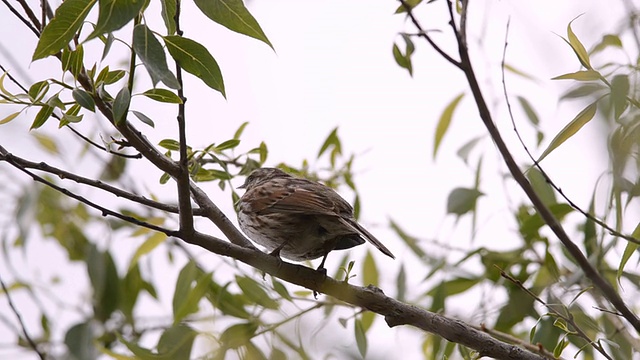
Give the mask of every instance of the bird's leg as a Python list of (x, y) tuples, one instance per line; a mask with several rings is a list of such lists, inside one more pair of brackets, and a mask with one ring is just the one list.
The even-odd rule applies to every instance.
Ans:
[(285, 241), (272, 251), (269, 254), (278, 258), (280, 258), (280, 252), (284, 247), (287, 243), (287, 241)]
[(326, 260), (328, 255), (328, 251), (324, 256), (319, 266), (316, 270), (326, 275), (327, 271), (325, 267), (324, 266)]

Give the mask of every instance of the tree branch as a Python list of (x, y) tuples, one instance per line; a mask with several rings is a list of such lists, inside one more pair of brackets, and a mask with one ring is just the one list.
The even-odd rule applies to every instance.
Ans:
[(37, 345), (33, 339), (32, 339), (27, 330), (21, 315), (20, 314), (14, 304), (7, 288), (2, 278), (0, 276), (0, 283), (1, 287), (7, 298), (7, 301), (11, 310), (17, 318), (21, 330), (25, 338), (29, 345), (38, 356), (42, 360), (46, 359), (45, 355), (40, 351)]
[[(627, 320), (640, 333), (640, 320), (628, 307), (609, 282), (601, 276), (584, 255), (579, 248), (569, 237), (562, 226), (537, 194), (517, 165), (494, 123), (473, 69), (468, 51), (458, 33), (456, 33), (462, 68), (474, 97), (481, 118), (514, 179), (523, 190), (545, 222), (559, 239), (567, 250), (576, 261), (585, 274), (612, 304)], [(453, 6), (450, 0), (446, 1), (449, 7)], [(466, 11), (462, 11), (462, 16), (466, 16)], [(467, 7), (469, 0), (463, 2)]]
[(112, 210), (108, 209), (72, 192), (49, 181), (35, 174), (24, 167), (22, 167), (6, 149), (0, 145), (0, 161), (5, 161), (19, 170), (30, 176), (34, 181), (39, 182), (60, 192), (67, 196), (72, 198), (100, 211), (103, 216), (112, 216), (130, 223), (163, 233), (169, 236), (177, 236), (179, 232), (171, 230), (145, 222), (137, 219), (133, 217), (124, 215)]
[(190, 244), (197, 245), (217, 254), (233, 258), (288, 282), (299, 285), (317, 292), (326, 294), (351, 304), (385, 316), (385, 320), (390, 327), (402, 325), (410, 325), (438, 335), (448, 340), (476, 350), (480, 355), (500, 359), (542, 360), (551, 358), (527, 351), (519, 347), (499, 341), (461, 321), (448, 318), (442, 315), (433, 313), (416, 306), (404, 303), (387, 296), (379, 289), (373, 286), (363, 287), (351, 285), (343, 281), (338, 281), (310, 268), (285, 262), (273, 256), (258, 250), (242, 247), (195, 231), (192, 237), (181, 238)]

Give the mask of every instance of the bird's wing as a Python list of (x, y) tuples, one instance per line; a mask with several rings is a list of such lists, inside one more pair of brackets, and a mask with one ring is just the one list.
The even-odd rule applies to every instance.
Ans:
[(336, 207), (333, 201), (326, 197), (306, 189), (297, 187), (298, 188), (281, 188), (271, 189), (270, 193), (265, 193), (264, 196), (253, 198), (252, 207), (254, 211), (261, 213), (277, 212), (284, 213), (304, 213), (312, 215), (328, 215), (337, 216)]

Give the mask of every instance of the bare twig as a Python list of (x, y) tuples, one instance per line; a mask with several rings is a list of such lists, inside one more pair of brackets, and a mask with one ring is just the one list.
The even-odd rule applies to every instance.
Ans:
[(103, 216), (112, 216), (130, 223), (166, 234), (168, 236), (176, 236), (179, 232), (171, 230), (145, 222), (137, 219), (133, 217), (124, 215), (112, 210), (108, 209), (72, 192), (53, 183), (35, 174), (13, 160), (16, 159), (3, 147), (0, 144), (0, 161), (4, 161), (10, 164), (19, 170), (30, 176), (34, 181), (39, 182), (60, 192), (67, 196), (72, 198), (100, 211)]
[[(88, 178), (54, 167), (43, 162), (36, 163), (14, 155), (10, 153), (7, 153), (2, 156), (9, 158), (16, 164), (25, 168), (38, 170), (53, 174), (63, 179), (69, 179), (78, 183), (98, 188), (113, 194), (118, 197), (124, 198), (131, 201), (160, 210), (172, 213), (178, 213), (178, 207), (174, 205), (170, 205), (152, 200), (140, 195), (134, 194), (129, 192), (105, 183), (101, 181)], [(193, 209), (193, 215), (203, 215), (204, 212), (200, 209)]]
[(588, 219), (594, 222), (614, 236), (619, 237), (636, 244), (640, 244), (640, 240), (635, 238), (632, 236), (621, 233), (611, 227), (603, 221), (583, 209), (566, 196), (560, 187), (554, 183), (546, 172), (534, 157), (525, 143), (517, 127), (513, 113), (508, 93), (505, 77), (505, 66), (509, 27), (510, 21), (507, 21), (505, 40), (501, 65), (501, 69), (503, 90), (509, 116), (512, 124), (513, 130), (526, 153), (532, 162), (534, 167), (538, 169), (545, 180), (554, 190), (562, 196), (562, 197), (571, 207), (579, 212)]
[(497, 330), (486, 327), (483, 323), (481, 326), (474, 326), (475, 329), (485, 332), (497, 339), (514, 344), (516, 344), (522, 347), (527, 349), (532, 352), (541, 354), (543, 356), (549, 359), (559, 360), (563, 360), (563, 358), (554, 356), (551, 352), (546, 349), (540, 344), (532, 344), (514, 336)]
[[(29, 18), (29, 21), (21, 15), (14, 7), (9, 4), (7, 0), (2, 0), (2, 1), (12, 13), (32, 31), (36, 36), (40, 37), (40, 24), (39, 22), (29, 7), (24, 0), (18, 0), (18, 2), (23, 8)], [(30, 19), (33, 22), (29, 22)]]
[(45, 360), (46, 356), (40, 351), (36, 343), (31, 337), (28, 332), (25, 324), (20, 314), (15, 306), (13, 302), (10, 294), (2, 278), (0, 276), (0, 283), (3, 291), (6, 295), (9, 306), (16, 317), (20, 326), (20, 328), (26, 340), (29, 344), (33, 350), (37, 354), (40, 359)]
[(404, 7), (407, 12), (408, 16), (419, 31), (418, 35), (422, 37), (444, 58), (459, 69), (461, 65), (460, 62), (454, 59), (439, 47), (431, 38), (428, 34), (423, 28), (415, 16), (412, 11), (412, 7), (404, 0), (399, 0)]

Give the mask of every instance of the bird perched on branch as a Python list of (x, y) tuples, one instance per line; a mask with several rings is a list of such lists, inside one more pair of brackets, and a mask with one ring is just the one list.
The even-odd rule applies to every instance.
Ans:
[(324, 257), (318, 269), (322, 271), (328, 253), (333, 250), (347, 249), (364, 243), (365, 239), (391, 258), (396, 258), (380, 241), (356, 221), (351, 205), (332, 189), (318, 182), (292, 176), (279, 169), (273, 168), (260, 168), (252, 172), (240, 188), (247, 190), (239, 201), (238, 219), (240, 227), (250, 239), (263, 246), (274, 255), (297, 261), (309, 260)]

